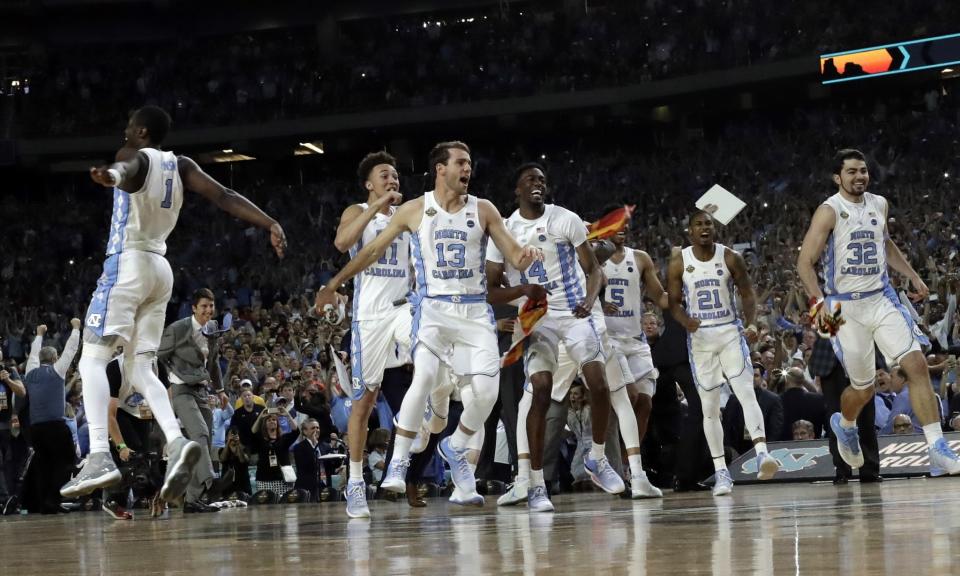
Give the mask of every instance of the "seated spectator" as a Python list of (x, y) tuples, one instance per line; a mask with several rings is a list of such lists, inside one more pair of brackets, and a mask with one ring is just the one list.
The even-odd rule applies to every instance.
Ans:
[(910, 416), (903, 414), (896, 414), (891, 420), (891, 426), (892, 434), (896, 435), (907, 434), (912, 434), (916, 433)]
[[(911, 433), (923, 434), (922, 426), (913, 409), (910, 399), (910, 392), (905, 373), (900, 367), (895, 365), (890, 369), (891, 389), (900, 389), (890, 410), (890, 415), (886, 423), (880, 432), (883, 436), (897, 433), (894, 429), (895, 420), (902, 416), (910, 420), (912, 424)], [(935, 393), (938, 409), (942, 406), (939, 395)], [(943, 418), (941, 413), (941, 423)], [(904, 421), (901, 417), (900, 422)]]
[(386, 453), (389, 443), (390, 435), (390, 431), (384, 428), (378, 428), (369, 433), (368, 440), (368, 456), (367, 461), (374, 484), (379, 484), (386, 468)]
[(904, 379), (898, 379), (896, 387), (894, 384), (889, 373), (883, 369), (877, 369), (876, 374), (876, 391), (874, 399), (875, 409), (876, 414), (875, 419), (875, 426), (878, 431), (883, 429), (890, 417), (890, 413), (897, 395), (902, 389), (905, 383)]
[(296, 466), (297, 479), (295, 483), (295, 488), (305, 490), (310, 493), (312, 502), (320, 502), (321, 481), (320, 474), (321, 468), (319, 458), (322, 452), (319, 440), (319, 433), (320, 427), (316, 419), (308, 418), (300, 425), (301, 439), (294, 447), (294, 459)]
[(811, 440), (816, 438), (814, 425), (810, 422), (806, 420), (798, 420), (793, 423), (792, 430), (792, 440), (796, 441)]

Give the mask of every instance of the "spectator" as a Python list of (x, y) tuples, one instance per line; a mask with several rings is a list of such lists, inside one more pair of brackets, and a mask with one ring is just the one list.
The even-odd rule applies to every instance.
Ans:
[(15, 414), (18, 401), (26, 396), (26, 391), (14, 364), (3, 365), (3, 353), (0, 351), (0, 502), (5, 503), (18, 493), (18, 488), (19, 465), (14, 446), (16, 439), (12, 424), (12, 418)]
[(373, 484), (379, 484), (386, 468), (386, 452), (388, 447), (390, 436), (390, 431), (384, 428), (379, 428), (372, 431), (368, 437), (368, 454), (367, 463), (371, 473)]
[[(905, 374), (900, 367), (895, 365), (890, 370), (891, 389), (900, 389), (896, 397), (890, 410), (890, 415), (886, 423), (880, 432), (883, 435), (888, 435), (896, 433), (894, 429), (895, 420), (899, 417), (904, 416), (912, 422), (912, 433), (919, 434), (923, 432), (922, 427), (914, 412), (910, 399), (910, 391), (906, 381)], [(939, 395), (935, 395), (937, 399), (937, 406), (942, 412), (942, 404)], [(942, 423), (943, 416), (941, 412), (940, 418)], [(904, 421), (901, 417), (900, 422)]]
[(230, 427), (237, 429), (242, 444), (248, 452), (252, 452), (255, 447), (253, 426), (259, 419), (265, 408), (255, 403), (253, 392), (248, 388), (241, 393), (241, 405), (234, 413), (230, 421)]
[(257, 492), (269, 490), (280, 496), (290, 489), (294, 481), (285, 479), (283, 467), (290, 466), (290, 449), (301, 433), (295, 426), (292, 432), (283, 435), (279, 427), (278, 418), (282, 417), (288, 419), (292, 424), (292, 419), (284, 408), (271, 408), (265, 411), (261, 411), (251, 430), (254, 436), (254, 446), (258, 457), (256, 475), (256, 484)]
[(239, 428), (231, 426), (227, 433), (226, 446), (220, 450), (219, 459), (221, 463), (221, 477), (225, 477), (229, 471), (233, 471), (233, 483), (224, 490), (224, 494), (244, 494), (249, 495), (253, 493), (250, 482), (249, 469), (249, 457), (241, 442)]
[(73, 331), (63, 357), (59, 358), (56, 349), (48, 346), (42, 347), (43, 338), (47, 331), (47, 325), (37, 326), (37, 335), (31, 347), (24, 384), (29, 399), (30, 435), (34, 453), (25, 483), (31, 490), (24, 499), (24, 505), (29, 511), (50, 514), (68, 511), (61, 506), (60, 487), (68, 481), (76, 456), (70, 431), (65, 422), (65, 377), (79, 346), (81, 324), (79, 319), (72, 319)]
[(320, 473), (322, 468), (320, 464), (321, 448), (319, 443), (320, 426), (316, 419), (308, 418), (300, 425), (301, 439), (293, 449), (296, 467), (297, 477), (295, 488), (305, 490), (310, 493), (312, 502), (320, 502), (321, 477)]
[(780, 396), (783, 407), (783, 428), (779, 439), (788, 440), (792, 438), (794, 430), (793, 424), (800, 420), (808, 421), (813, 424), (813, 438), (819, 438), (825, 424), (825, 405), (823, 395), (809, 392), (805, 390), (805, 378), (803, 369), (799, 367), (794, 367), (787, 370), (785, 378), (785, 389)]
[(796, 441), (811, 440), (816, 438), (814, 425), (809, 421), (800, 419), (794, 422), (792, 428), (792, 440)]
[(895, 414), (891, 420), (891, 433), (897, 435), (915, 434), (916, 432), (911, 416), (904, 414)]

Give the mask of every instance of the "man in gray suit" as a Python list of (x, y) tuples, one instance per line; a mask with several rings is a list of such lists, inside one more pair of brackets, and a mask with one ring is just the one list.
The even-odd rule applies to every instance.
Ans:
[(200, 498), (206, 493), (213, 491), (214, 479), (210, 451), (212, 428), (212, 410), (208, 403), (209, 391), (222, 392), (222, 376), (218, 360), (218, 340), (216, 322), (211, 320), (215, 310), (215, 296), (209, 288), (201, 288), (194, 292), (192, 299), (192, 315), (171, 324), (164, 330), (157, 357), (167, 370), (174, 411), (186, 432), (186, 436), (201, 445), (202, 454), (186, 491), (184, 502), (184, 513), (217, 511), (206, 504)]

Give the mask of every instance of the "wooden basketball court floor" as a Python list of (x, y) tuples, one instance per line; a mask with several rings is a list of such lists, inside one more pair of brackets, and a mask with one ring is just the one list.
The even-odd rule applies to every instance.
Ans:
[(341, 503), (263, 506), (186, 516), (175, 510), (159, 520), (142, 517), (126, 522), (114, 521), (102, 513), (9, 517), (0, 520), (0, 564), (3, 576), (120, 574), (143, 576), (151, 574), (205, 576), (240, 574), (315, 575), (449, 574), (626, 575), (669, 574), (756, 575), (786, 574), (917, 575), (960, 574), (960, 479), (889, 480), (880, 485), (784, 484), (736, 487), (732, 497), (715, 498), (708, 492), (667, 494), (663, 500), (628, 501), (596, 493), (557, 496), (555, 514), (529, 514), (525, 507), (497, 509), (491, 497), (485, 507), (464, 509), (433, 498), (426, 509), (411, 509), (405, 503), (371, 502), (372, 520), (347, 520)]

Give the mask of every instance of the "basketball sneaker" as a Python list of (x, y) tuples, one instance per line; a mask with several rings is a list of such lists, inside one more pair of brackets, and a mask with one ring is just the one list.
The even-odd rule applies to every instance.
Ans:
[(109, 452), (98, 452), (89, 454), (80, 472), (60, 489), (60, 495), (66, 498), (76, 498), (90, 493), (98, 489), (112, 486), (120, 482), (122, 477)]
[(595, 461), (588, 453), (584, 459), (584, 467), (594, 484), (609, 494), (621, 494), (625, 489), (625, 485), (620, 477), (609, 464), (608, 460), (605, 456)]
[(712, 492), (714, 496), (722, 496), (731, 494), (733, 485), (733, 480), (728, 470), (725, 468), (716, 472), (715, 477), (715, 481)]
[(530, 512), (554, 512), (554, 506), (550, 500), (545, 487), (543, 486), (531, 486), (528, 491), (528, 508)]
[(396, 493), (406, 493), (406, 477), (410, 464), (410, 458), (392, 458), (381, 483), (381, 489)]
[(859, 443), (858, 431), (856, 427), (846, 428), (840, 425), (841, 414), (839, 412), (832, 415), (830, 421), (831, 428), (837, 439), (837, 443), (838, 451), (843, 460), (852, 468), (859, 468), (863, 466), (864, 460), (863, 456)]
[(370, 518), (370, 513), (366, 499), (366, 487), (364, 481), (362, 480), (349, 480), (346, 487), (345, 494), (347, 503), (346, 510), (348, 517), (353, 518)]
[(631, 495), (631, 499), (654, 498), (662, 498), (662, 491), (650, 482), (645, 472), (641, 472), (641, 475), (632, 476), (630, 481)]
[(133, 515), (122, 507), (116, 500), (111, 498), (102, 503), (102, 510), (115, 519), (120, 520), (133, 520)]
[(960, 458), (950, 447), (945, 438), (941, 438), (928, 448), (930, 465), (930, 472), (931, 476), (936, 476), (951, 475), (960, 473)]
[(440, 443), (439, 447), (441, 456), (448, 464), (451, 470), (451, 474), (454, 484), (466, 494), (472, 494), (476, 492), (476, 481), (467, 459), (467, 449), (458, 450), (451, 445), (451, 437), (446, 437)]
[(760, 480), (769, 480), (780, 470), (780, 463), (767, 452), (762, 452), (757, 454), (756, 459), (758, 472), (756, 477)]
[(529, 481), (525, 479), (521, 479), (517, 477), (514, 483), (510, 485), (506, 493), (500, 496), (497, 501), (497, 506), (510, 506), (518, 504), (528, 499)]
[(484, 497), (475, 491), (472, 493), (467, 493), (455, 486), (453, 492), (448, 500), (451, 503), (463, 506), (474, 506), (481, 507), (484, 505), (485, 501)]
[(180, 498), (185, 492), (193, 473), (193, 469), (201, 456), (201, 448), (199, 444), (184, 437), (179, 437), (167, 443), (165, 450), (167, 457), (167, 469), (163, 486), (161, 487), (160, 494), (161, 499), (168, 502)]

